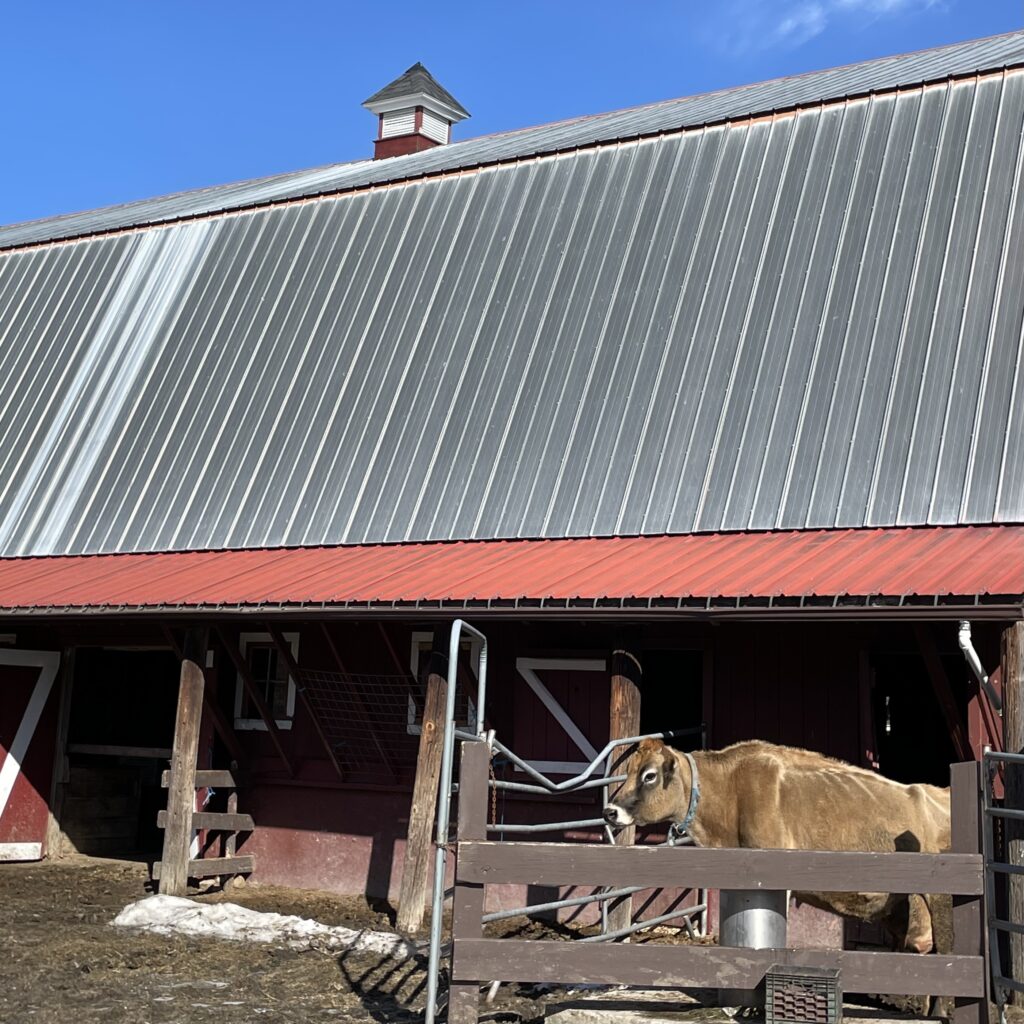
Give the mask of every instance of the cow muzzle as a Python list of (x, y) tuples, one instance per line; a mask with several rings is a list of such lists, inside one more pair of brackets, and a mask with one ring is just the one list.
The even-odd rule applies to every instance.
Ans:
[(634, 824), (633, 816), (623, 808), (615, 804), (607, 804), (604, 809), (603, 816), (608, 825), (615, 827), (624, 827)]

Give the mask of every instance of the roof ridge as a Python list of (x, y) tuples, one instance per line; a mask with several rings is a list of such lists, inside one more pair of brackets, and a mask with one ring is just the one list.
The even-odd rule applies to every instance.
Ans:
[[(498, 165), (508, 160), (539, 156), (654, 134), (761, 116), (771, 112), (840, 101), (849, 97), (913, 87), (948, 78), (968, 76), (1006, 68), (1018, 59), (1024, 63), (1024, 28), (1004, 33), (824, 68), (625, 107), (479, 135), (427, 151), (378, 161), (369, 157), (194, 188), (76, 212), (69, 212), (0, 226), (0, 252), (213, 216), (233, 211), (250, 210), (360, 189), (400, 183), (467, 168)], [(731, 95), (739, 97), (780, 84), (824, 79), (857, 69), (906, 61), (920, 55), (969, 49), (1019, 37), (1020, 50), (987, 59), (982, 55), (970, 66), (931, 75), (888, 81), (857, 89), (829, 91), (772, 105), (768, 96), (761, 104), (750, 104), (712, 116), (699, 116), (667, 126), (626, 130), (579, 142), (553, 140), (529, 151), (474, 159), (473, 148), (539, 132), (552, 132), (689, 103), (696, 104)], [(381, 175), (368, 174), (365, 181), (325, 181), (318, 190), (316, 177), (380, 168)], [(188, 212), (153, 210), (151, 217), (143, 214), (148, 206), (186, 201), (194, 196), (197, 206)], [(280, 182), (282, 187), (295, 180), (295, 188), (270, 195), (254, 196), (243, 193)], [(76, 227), (76, 222), (91, 217), (118, 221), (112, 224)], [(439, 152), (444, 160), (440, 166), (421, 169), (425, 157), (437, 158)], [(201, 202), (206, 195), (212, 200), (208, 206)], [(304, 186), (303, 179), (314, 179)]]

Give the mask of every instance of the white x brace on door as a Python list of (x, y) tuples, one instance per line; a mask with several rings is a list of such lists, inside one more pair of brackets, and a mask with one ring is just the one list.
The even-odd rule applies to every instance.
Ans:
[(546, 761), (530, 761), (531, 766), (544, 774), (577, 774), (599, 755), (597, 750), (551, 693), (536, 673), (547, 669), (552, 670), (590, 672), (605, 672), (606, 662), (601, 659), (539, 658), (522, 657), (516, 659), (516, 669), (587, 760), (578, 762)]
[[(45, 833), (45, 818), (32, 811), (32, 835), (25, 834), (26, 822), (13, 820), (19, 810), (12, 798), (34, 735), (55, 681), (60, 661), (60, 653), (0, 648), (0, 666), (6, 666), (39, 669), (38, 677), (28, 694), (26, 703), (14, 707), (0, 680), (0, 697), (10, 714), (10, 724), (18, 723), (0, 766), (0, 861), (41, 859)], [(35, 802), (44, 806), (49, 795), (34, 794)], [(24, 792), (35, 793), (31, 787)]]

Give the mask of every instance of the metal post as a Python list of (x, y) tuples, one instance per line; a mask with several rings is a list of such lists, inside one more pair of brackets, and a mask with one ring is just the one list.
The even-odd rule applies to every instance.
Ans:
[[(786, 942), (788, 892), (784, 891), (724, 891), (720, 893), (720, 924), (719, 945), (755, 949), (784, 949)], [(757, 991), (741, 989), (719, 989), (719, 1005), (727, 1007), (755, 1007), (762, 1004), (763, 998)]]

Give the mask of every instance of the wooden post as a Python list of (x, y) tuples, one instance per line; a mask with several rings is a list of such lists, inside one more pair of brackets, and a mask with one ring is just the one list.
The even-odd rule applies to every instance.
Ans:
[(204, 674), (201, 665), (204, 653), (203, 635), (197, 630), (189, 630), (186, 634), (183, 650), (168, 796), (160, 881), (160, 894), (183, 895), (187, 888), (189, 854), (195, 798), (195, 778), (204, 689)]
[[(615, 650), (611, 659), (610, 725), (609, 739), (618, 739), (638, 735), (640, 731), (641, 697), (639, 688), (642, 672), (639, 662), (633, 655), (624, 650)], [(609, 930), (618, 930), (629, 926), (632, 921), (633, 897), (626, 897), (610, 904), (608, 919)], [(631, 846), (635, 840), (635, 826), (630, 826), (620, 831), (616, 839), (616, 845)], [(615, 753), (618, 758), (625, 753), (625, 748), (618, 748)]]
[[(460, 766), (457, 841), (486, 840), (489, 754), (486, 743), (481, 742), (462, 742)], [(484, 903), (484, 884), (459, 881), (457, 860), (453, 901), (452, 931), (453, 949), (452, 956), (453, 978), (457, 968), (460, 940), (481, 938)], [(449, 987), (447, 1024), (476, 1024), (478, 1018), (480, 979), (461, 982), (451, 981)]]
[[(237, 762), (239, 766), (246, 766), (248, 762), (248, 755), (242, 747), (231, 722), (221, 709), (217, 701), (204, 689), (203, 701), (204, 705), (204, 714), (210, 714), (214, 727), (227, 747), (233, 760)], [(164, 626), (163, 633), (171, 649), (180, 660), (182, 656), (182, 651), (170, 627)]]
[(64, 797), (69, 778), (67, 743), (70, 719), (75, 657), (75, 648), (68, 648), (63, 652), (59, 680), (59, 704), (57, 729), (55, 741), (46, 838), (46, 855), (48, 859), (59, 859), (63, 854), (65, 836), (61, 825)]
[[(982, 778), (980, 762), (970, 761), (951, 766), (951, 853), (979, 854), (982, 848), (980, 807)], [(985, 955), (984, 925), (984, 899), (982, 895), (953, 897), (953, 953), (971, 956)], [(953, 1024), (983, 1024), (987, 1019), (987, 1000), (983, 998), (956, 998)]]
[(443, 648), (444, 636), (442, 631), (435, 631), (432, 648), (428, 662), (425, 703), (403, 865), (396, 926), (399, 933), (412, 936), (422, 928), (429, 887), (429, 879), (433, 850), (433, 833), (440, 777), (448, 686)]
[[(1024, 622), (1019, 621), (1011, 624), (1003, 631), (1001, 639), (1001, 672), (1004, 706), (1004, 750), (1011, 753), (1024, 753)], [(1020, 765), (1007, 764), (1005, 774), (1005, 807), (1024, 810), (1024, 768)], [(1024, 865), (1024, 829), (1019, 821), (1009, 819), (1005, 822), (1007, 859), (1010, 864)], [(1010, 875), (1008, 880), (1009, 900), (1009, 921), (1024, 926), (1024, 876)], [(1016, 980), (1024, 980), (1024, 935), (1010, 934), (1011, 976)], [(1015, 1005), (1024, 1004), (1021, 994), (1013, 992), (1012, 1000)]]

